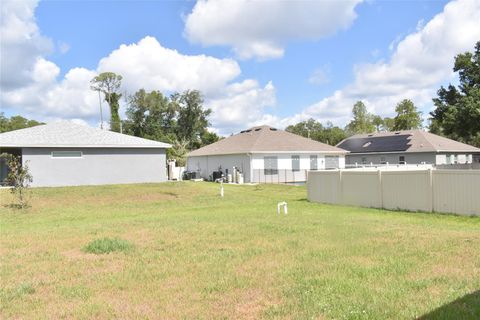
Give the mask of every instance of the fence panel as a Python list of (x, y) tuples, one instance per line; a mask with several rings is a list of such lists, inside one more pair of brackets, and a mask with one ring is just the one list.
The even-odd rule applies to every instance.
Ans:
[(379, 170), (358, 171), (354, 170), (322, 171), (313, 171), (309, 172), (307, 181), (308, 199), (312, 201), (336, 204), (342, 204), (390, 209), (400, 209), (414, 211), (431, 211), (469, 215), (480, 215), (480, 170), (429, 170), (397, 170), (393, 171)]
[(387, 209), (402, 209), (412, 211), (432, 211), (432, 203), (431, 178), (429, 170), (417, 170), (415, 171), (381, 171), (382, 187), (383, 207)]
[(358, 205), (360, 206), (382, 208), (382, 204), (380, 192), (380, 183), (377, 171), (367, 171), (363, 172), (359, 171), (342, 171), (341, 187), (342, 193), (341, 192), (342, 203), (350, 205)]
[(311, 201), (334, 204), (341, 204), (341, 187), (341, 171), (325, 171), (320, 174), (317, 172), (309, 171), (308, 174), (307, 185), (308, 199)]
[(433, 172), (433, 210), (439, 212), (475, 215), (480, 215), (480, 171), (474, 170), (437, 170)]

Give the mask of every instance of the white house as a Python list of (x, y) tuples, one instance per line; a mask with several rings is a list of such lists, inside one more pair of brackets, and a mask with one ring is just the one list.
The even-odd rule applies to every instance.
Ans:
[[(33, 178), (32, 186), (64, 186), (132, 183), (161, 182), (166, 181), (166, 150), (171, 145), (164, 143), (113, 132), (98, 129), (63, 121), (12, 131), (0, 134), (0, 152), (7, 152), (21, 157), (23, 166), (27, 163)], [(0, 170), (0, 183), (4, 180), (8, 169), (2, 160)]]
[(234, 166), (243, 174), (245, 182), (293, 182), (306, 181), (306, 171), (333, 168), (343, 168), (345, 164), (345, 150), (267, 126), (258, 126), (244, 131), (189, 153), (187, 161), (187, 170), (196, 172), (198, 177), (209, 179), (213, 178), (213, 172), (221, 171), (225, 174), (232, 173)]

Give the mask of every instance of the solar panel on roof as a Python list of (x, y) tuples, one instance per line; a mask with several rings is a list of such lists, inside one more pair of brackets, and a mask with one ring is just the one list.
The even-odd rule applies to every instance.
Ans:
[(374, 137), (356, 138), (351, 138), (346, 140), (341, 143), (338, 147), (345, 149), (353, 153), (372, 152), (383, 152), (402, 151), (406, 151), (410, 147), (409, 142), (410, 135), (397, 135), (393, 136)]

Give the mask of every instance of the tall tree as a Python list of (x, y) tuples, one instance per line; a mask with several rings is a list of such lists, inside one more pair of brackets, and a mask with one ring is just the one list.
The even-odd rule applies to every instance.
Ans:
[(44, 123), (36, 121), (37, 120), (30, 120), (18, 115), (17, 116), (13, 116), (9, 118), (5, 117), (3, 112), (0, 112), (0, 133), (5, 132), (36, 126)]
[(203, 108), (203, 102), (201, 95), (198, 91), (187, 91), (181, 94), (177, 93), (167, 97), (158, 91), (146, 92), (143, 88), (128, 98), (128, 105), (126, 115), (127, 119), (123, 122), (125, 133), (136, 136), (161, 141), (165, 141), (172, 144), (172, 148), (167, 150), (168, 157), (176, 159), (178, 164), (184, 163), (186, 153), (190, 150), (196, 148), (218, 141), (220, 137), (207, 129), (208, 125), (208, 117), (211, 111)]
[(459, 74), (459, 84), (458, 88), (450, 84), (447, 89), (442, 86), (438, 91), (437, 97), (433, 99), (435, 110), (430, 113), (431, 118), (430, 131), (459, 141), (480, 147), (480, 40), (475, 45), (474, 53), (466, 52), (456, 56), (453, 70)]
[(350, 134), (370, 133), (375, 131), (375, 126), (373, 123), (373, 114), (368, 113), (367, 109), (365, 105), (362, 101), (357, 101), (354, 105), (352, 111), (353, 115), (353, 119), (346, 127), (346, 131)]
[(318, 139), (320, 135), (323, 130), (324, 129), (322, 124), (312, 118), (309, 119), (298, 123), (294, 125), (289, 125), (285, 130), (292, 133), (308, 138), (319, 141)]
[(110, 129), (116, 132), (120, 132), (120, 127), (119, 104), (119, 100), (122, 96), (119, 91), (121, 84), (122, 76), (116, 74), (112, 72), (104, 72), (95, 77), (91, 81), (91, 89), (95, 91), (102, 92), (104, 95), (105, 100), (109, 104), (111, 117), (110, 120)]
[(127, 120), (123, 122), (124, 124), (125, 133), (145, 138), (161, 141), (170, 141), (174, 133), (175, 125), (175, 111), (168, 98), (158, 91), (154, 91), (147, 93), (143, 88), (129, 97), (127, 110), (126, 112)]
[(383, 130), (388, 132), (390, 131), (394, 131), (394, 124), (395, 126), (394, 118), (386, 117), (381, 121), (383, 122), (381, 127), (382, 129)]
[(318, 141), (332, 145), (336, 145), (347, 137), (347, 136), (346, 132), (342, 129), (336, 126), (333, 126), (332, 122), (327, 122)]
[(372, 122), (375, 127), (377, 132), (381, 131), (382, 128), (384, 124), (384, 120), (378, 115), (374, 115), (372, 119)]
[(285, 130), (292, 133), (308, 138), (325, 143), (332, 145), (335, 145), (342, 140), (346, 138), (346, 135), (343, 129), (335, 126), (330, 122), (329, 122), (324, 126), (319, 122), (311, 118), (307, 120), (297, 123), (298, 124), (288, 126)]
[(418, 129), (422, 127), (422, 123), (421, 112), (418, 111), (417, 108), (412, 101), (408, 99), (405, 99), (396, 105), (395, 112), (396, 110), (397, 114), (394, 119), (394, 123), (393, 130), (405, 130)]
[(196, 90), (188, 90), (180, 94), (176, 94), (171, 97), (171, 102), (176, 106), (177, 114), (177, 118), (176, 135), (179, 140), (185, 140), (189, 142), (189, 148), (194, 149), (200, 147), (202, 144), (201, 138), (204, 131), (209, 125), (208, 118), (212, 110), (203, 108), (203, 99), (200, 92)]

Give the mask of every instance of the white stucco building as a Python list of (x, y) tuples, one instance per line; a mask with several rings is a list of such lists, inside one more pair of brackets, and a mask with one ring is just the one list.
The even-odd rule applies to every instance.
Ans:
[(306, 180), (306, 171), (330, 168), (343, 168), (345, 164), (345, 150), (267, 126), (259, 126), (244, 131), (189, 153), (187, 161), (187, 170), (196, 172), (198, 178), (211, 179), (214, 171), (221, 171), (225, 174), (233, 172), (233, 166), (242, 172), (245, 182), (297, 182)]
[[(171, 145), (164, 143), (99, 129), (64, 121), (12, 131), (0, 134), (0, 151), (20, 156), (23, 164), (27, 163), (33, 178), (32, 186), (67, 186), (157, 182), (162, 182), (166, 180), (166, 150)], [(8, 169), (3, 160), (0, 164), (0, 183), (4, 180)]]

